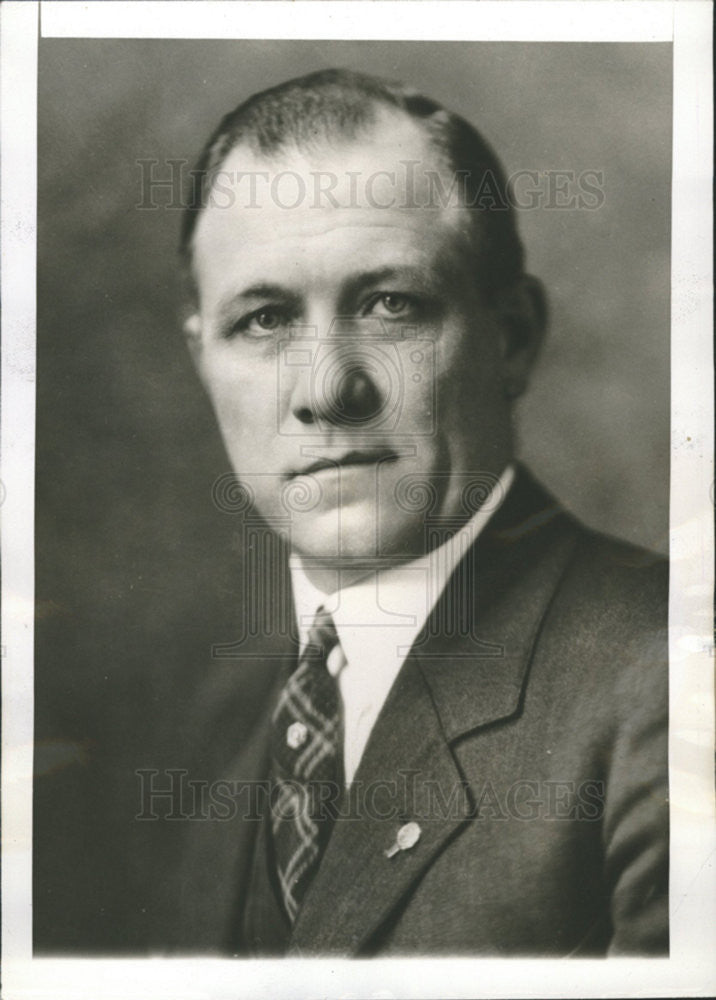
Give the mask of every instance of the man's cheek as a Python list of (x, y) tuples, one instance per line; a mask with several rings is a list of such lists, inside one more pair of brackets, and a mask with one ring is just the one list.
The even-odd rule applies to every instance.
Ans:
[(251, 435), (266, 438), (271, 432), (276, 430), (276, 401), (270, 385), (262, 386), (248, 379), (236, 378), (215, 383), (214, 389), (211, 393), (218, 416), (221, 421)]
[(265, 426), (258, 424), (244, 408), (240, 408), (228, 400), (225, 405), (216, 406), (217, 419), (225, 446), (232, 465), (237, 474), (262, 472), (266, 474), (277, 474), (281, 471), (275, 455), (275, 443)]

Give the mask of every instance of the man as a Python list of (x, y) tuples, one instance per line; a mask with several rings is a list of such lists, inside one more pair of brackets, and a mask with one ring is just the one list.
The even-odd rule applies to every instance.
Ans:
[[(472, 126), (419, 94), (363, 75), (327, 70), (256, 95), (225, 118), (202, 154), (182, 240), (191, 293), (185, 329), (196, 368), (212, 402), (230, 461), (264, 533), (246, 536), (246, 556), (264, 617), (262, 635), (217, 648), (208, 689), (198, 704), (197, 771), (212, 801), (204, 822), (186, 824), (180, 903), (172, 906), (173, 945), (180, 949), (234, 954), (353, 955), (445, 954), (520, 955), (664, 954), (668, 948), (665, 622), (666, 572), (659, 559), (589, 531), (561, 508), (516, 461), (511, 410), (527, 383), (546, 324), (541, 286), (527, 274), (499, 163)], [(271, 567), (277, 537), (288, 551), (292, 602)]]

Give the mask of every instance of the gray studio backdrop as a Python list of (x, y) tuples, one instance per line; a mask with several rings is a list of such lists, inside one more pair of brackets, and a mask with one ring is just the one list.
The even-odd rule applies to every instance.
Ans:
[(211, 689), (214, 645), (232, 643), (245, 633), (248, 578), (241, 518), (212, 503), (212, 485), (230, 470), (207, 402), (191, 369), (179, 329), (176, 249), (180, 211), (142, 209), (141, 160), (157, 161), (167, 177), (169, 160), (193, 160), (218, 118), (253, 91), (317, 68), (338, 65), (401, 78), (476, 121), (509, 170), (595, 172), (602, 175), (603, 203), (598, 209), (543, 207), (519, 212), (531, 270), (543, 278), (551, 297), (552, 330), (530, 392), (519, 404), (520, 451), (539, 477), (588, 524), (664, 551), (668, 531), (669, 390), (670, 47), (641, 45), (365, 43), (46, 40), (40, 43), (39, 127), (35, 763), (33, 872), (35, 945), (42, 951), (125, 949), (129, 955), (155, 946), (158, 887), (174, 884), (182, 824), (139, 823), (138, 769), (194, 768), (193, 707)]
[(580, 44), (45, 40), (40, 45), (39, 180), (38, 510), (46, 572), (55, 579), (45, 600), (62, 604), (62, 583), (90, 577), (110, 601), (116, 582), (108, 566), (154, 546), (157, 577), (185, 569), (187, 554), (202, 547), (200, 508), (211, 506), (210, 484), (229, 467), (185, 353), (177, 322), (176, 242), (181, 213), (171, 208), (142, 209), (142, 160), (157, 160), (156, 176), (169, 176), (168, 160), (193, 160), (219, 117), (251, 93), (295, 75), (334, 64), (389, 76), (413, 84), (475, 122), (495, 148), (510, 174), (518, 170), (598, 172), (604, 201), (598, 208), (542, 206), (518, 212), (530, 270), (545, 281), (551, 304), (550, 336), (528, 395), (518, 404), (521, 454), (547, 486), (590, 525), (665, 552), (668, 538), (671, 87), (670, 45)]

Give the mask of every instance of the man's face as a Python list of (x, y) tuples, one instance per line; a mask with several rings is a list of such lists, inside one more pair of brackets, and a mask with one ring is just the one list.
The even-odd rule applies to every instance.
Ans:
[[(212, 400), (230, 461), (271, 527), (289, 529), (293, 548), (305, 558), (335, 563), (394, 562), (417, 555), (431, 545), (426, 528), (437, 518), (466, 520), (479, 490), (503, 469), (511, 454), (510, 418), (500, 372), (502, 347), (499, 318), (478, 295), (474, 259), (468, 243), (469, 214), (459, 206), (425, 207), (430, 198), (423, 171), (439, 171), (445, 191), (452, 181), (422, 133), (408, 118), (386, 115), (367, 139), (303, 154), (297, 151), (269, 159), (254, 156), (245, 148), (234, 148), (223, 165), (221, 192), (202, 212), (195, 235), (194, 264), (201, 305), (187, 324), (199, 373)], [(247, 173), (261, 174), (254, 207), (248, 207)], [(317, 171), (325, 190), (338, 178), (329, 195), (315, 197)], [(412, 181), (408, 182), (405, 161), (419, 161)]]

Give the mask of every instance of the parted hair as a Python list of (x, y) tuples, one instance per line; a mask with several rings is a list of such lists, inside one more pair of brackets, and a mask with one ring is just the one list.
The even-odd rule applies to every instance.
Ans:
[(447, 167), (460, 176), (465, 202), (472, 214), (472, 240), (476, 255), (476, 281), (486, 297), (512, 284), (524, 269), (524, 252), (517, 229), (503, 168), (489, 145), (471, 124), (435, 101), (402, 84), (343, 69), (327, 69), (294, 79), (251, 96), (223, 118), (204, 146), (194, 170), (182, 222), (179, 250), (186, 266), (191, 267), (193, 233), (214, 181), (231, 150), (245, 144), (254, 154), (268, 157), (292, 147), (307, 152), (338, 140), (353, 140), (370, 134), (381, 108), (399, 111), (419, 123)]

